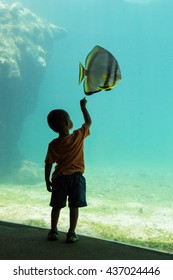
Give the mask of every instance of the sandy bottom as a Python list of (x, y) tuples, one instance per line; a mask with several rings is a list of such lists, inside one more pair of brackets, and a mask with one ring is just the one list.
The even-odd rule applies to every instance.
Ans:
[[(168, 169), (146, 170), (141, 169), (129, 170), (124, 171), (115, 169), (101, 170), (93, 170), (85, 174), (87, 181), (87, 195), (88, 207), (80, 208), (80, 215), (78, 224), (77, 233), (89, 236), (129, 243), (168, 252), (173, 252), (173, 170)], [(0, 199), (0, 219), (4, 221), (33, 225), (49, 228), (50, 222), (50, 214), (51, 208), (49, 207), (50, 193), (47, 192), (44, 182), (37, 183), (31, 185), (27, 184), (20, 185), (14, 184), (10, 184), (0, 185), (1, 196)], [(68, 208), (66, 207), (61, 212), (59, 224), (59, 231), (68, 231)]]

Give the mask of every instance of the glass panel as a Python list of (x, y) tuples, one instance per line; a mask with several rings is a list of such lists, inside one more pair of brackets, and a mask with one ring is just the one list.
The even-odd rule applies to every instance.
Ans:
[[(44, 164), (48, 143), (57, 136), (47, 125), (47, 115), (52, 109), (59, 108), (67, 110), (74, 124), (74, 129), (79, 128), (83, 122), (79, 102), (84, 96), (83, 86), (78, 84), (78, 71), (79, 60), (85, 66), (85, 58), (95, 45), (100, 45), (112, 53), (118, 60), (122, 74), (122, 80), (110, 91), (101, 91), (87, 97), (87, 106), (92, 118), (91, 134), (85, 141), (85, 175), (87, 183), (87, 197), (88, 207), (81, 209), (77, 232), (81, 234), (128, 243), (170, 252), (173, 239), (173, 187), (173, 134), (172, 121), (173, 117), (172, 102), (172, 68), (173, 62), (172, 33), (173, 19), (172, 14), (173, 4), (172, 0), (89, 0), (85, 1), (75, 0), (23, 0), (19, 2), (25, 7), (48, 22), (65, 29), (56, 36), (52, 27), (45, 25), (27, 10), (23, 10), (22, 6), (14, 5), (14, 1), (0, 1), (1, 29), (3, 40), (0, 50), (1, 108), (0, 118), (1, 138), (1, 156), (0, 169), (1, 181), (0, 216), (1, 220), (45, 227), (49, 228), (51, 207), (49, 207), (50, 193), (47, 192), (44, 180)], [(58, 230), (68, 231), (68, 207), (62, 210)]]

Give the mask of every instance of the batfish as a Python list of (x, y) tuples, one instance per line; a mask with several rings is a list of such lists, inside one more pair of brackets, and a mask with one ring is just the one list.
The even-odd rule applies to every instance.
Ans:
[(84, 91), (86, 95), (91, 95), (97, 92), (104, 90), (108, 91), (109, 90), (113, 89), (113, 88), (121, 79), (122, 78), (120, 68), (118, 63), (114, 56), (108, 51), (105, 49), (99, 46), (95, 46), (86, 58), (85, 65), (85, 69), (81, 63), (79, 65), (79, 84), (81, 83), (84, 78)]

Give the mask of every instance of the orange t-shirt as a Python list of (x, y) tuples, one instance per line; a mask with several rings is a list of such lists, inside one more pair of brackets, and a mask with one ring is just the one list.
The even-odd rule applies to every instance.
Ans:
[(48, 149), (45, 161), (45, 163), (51, 164), (56, 163), (55, 171), (54, 171), (52, 175), (52, 179), (54, 179), (59, 175), (70, 175), (79, 172), (83, 173), (84, 171), (84, 140), (90, 133), (88, 124), (84, 123), (80, 129), (76, 130), (71, 134), (67, 136), (61, 138), (57, 138), (53, 140), (53, 141), (49, 143)]

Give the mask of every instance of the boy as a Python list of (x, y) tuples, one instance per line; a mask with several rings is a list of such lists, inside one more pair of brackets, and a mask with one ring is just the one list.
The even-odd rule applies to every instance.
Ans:
[[(68, 200), (70, 224), (68, 232), (66, 236), (66, 243), (72, 243), (77, 241), (78, 237), (75, 232), (78, 219), (78, 207), (83, 207), (87, 206), (86, 199), (86, 184), (85, 179), (82, 174), (84, 173), (84, 156), (83, 152), (84, 146), (84, 139), (90, 134), (89, 129), (92, 122), (91, 118), (86, 107), (87, 101), (84, 97), (80, 102), (81, 111), (82, 111), (84, 119), (84, 123), (80, 129), (76, 130), (70, 135), (69, 130), (73, 128), (73, 124), (67, 112), (63, 110), (54, 110), (50, 112), (47, 119), (49, 127), (54, 131), (59, 134), (59, 137), (55, 139), (49, 144), (45, 162), (45, 178), (47, 190), (52, 193), (51, 197), (50, 206), (52, 206), (51, 217), (51, 229), (48, 235), (48, 240), (56, 240), (58, 236), (57, 226), (61, 208), (66, 207), (66, 200), (68, 196)], [(50, 182), (50, 176), (53, 162), (56, 166)]]

